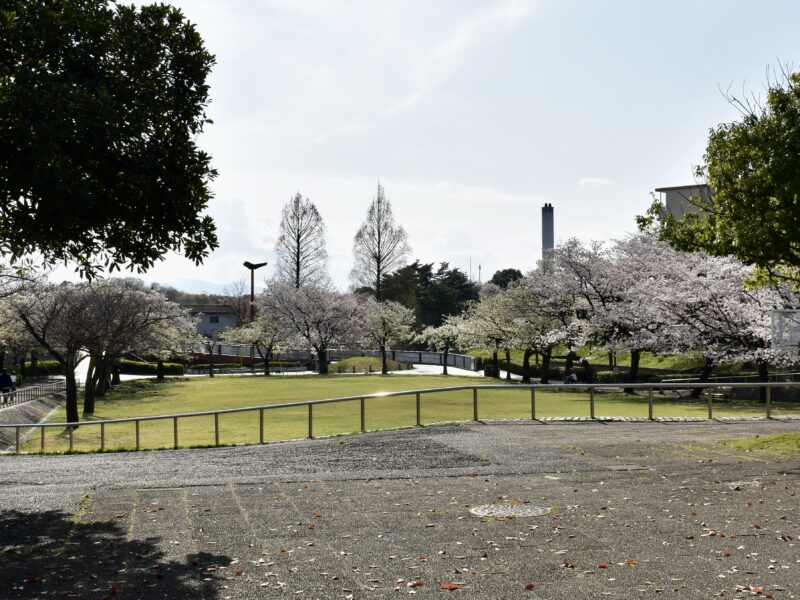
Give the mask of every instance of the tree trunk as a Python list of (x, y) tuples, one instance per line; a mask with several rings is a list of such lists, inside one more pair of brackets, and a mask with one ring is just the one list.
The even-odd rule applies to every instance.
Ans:
[(100, 360), (97, 366), (95, 378), (96, 380), (96, 387), (95, 396), (105, 396), (110, 388), (110, 372), (111, 366), (108, 357)]
[(449, 349), (449, 345), (445, 345), (444, 349), (443, 350), (443, 375), (448, 375), (448, 363)]
[(162, 359), (158, 359), (157, 363), (156, 374), (156, 381), (161, 382), (165, 381), (164, 370), (164, 362)]
[(264, 375), (269, 377), (270, 373), (270, 365), (271, 357), (273, 350), (271, 346), (268, 346), (263, 356), (264, 364)]
[(31, 352), (31, 377), (32, 379), (36, 377), (36, 373), (38, 362), (38, 357), (36, 353), (35, 352)]
[(213, 345), (210, 349), (209, 354), (209, 360), (208, 369), (209, 377), (214, 377), (213, 368)]
[(92, 415), (94, 412), (96, 389), (97, 379), (96, 381), (97, 362), (94, 356), (90, 356), (89, 363), (87, 370), (84, 394), (83, 412), (84, 416)]
[[(706, 357), (704, 365), (699, 379), (699, 383), (703, 383), (707, 382), (713, 370), (714, 366), (714, 361), (711, 357)], [(700, 397), (704, 388), (693, 388), (689, 396), (696, 399)]]
[(530, 358), (533, 352), (529, 349), (525, 349), (523, 354), (522, 371), (522, 383), (531, 383), (530, 370)]
[(382, 345), (380, 348), (382, 359), (382, 375), (388, 375), (387, 354), (385, 345)]
[(23, 382), (26, 377), (26, 355), (23, 355), (21, 360), (20, 363), (20, 375), (23, 380)]
[(614, 357), (613, 352), (609, 351), (608, 356), (609, 368), (613, 370), (614, 366)]
[(499, 364), (498, 353), (499, 345), (495, 343), (495, 347), (492, 355), (493, 371), (493, 377), (499, 379)]
[(549, 374), (552, 351), (552, 349), (548, 348), (542, 352), (541, 375), (540, 379), (540, 383), (547, 384), (549, 383)]
[[(638, 350), (631, 350), (630, 355), (630, 367), (628, 377), (629, 383), (635, 383), (638, 378), (639, 370), (639, 366), (641, 355), (641, 351), (637, 349)], [(625, 388), (625, 393), (633, 394), (636, 391), (632, 388)]]
[(0, 369), (2, 369), (5, 365), (6, 352), (4, 351), (0, 351)]
[(511, 364), (510, 351), (507, 347), (505, 350), (506, 365), (507, 369), (506, 380), (509, 381), (511, 380)]
[(116, 359), (111, 366), (111, 375), (112, 373), (111, 381), (111, 385), (118, 385), (121, 383), (120, 370), (121, 372), (120, 362)]
[(328, 374), (328, 354), (327, 349), (318, 349), (318, 371), (320, 375), (324, 375)]
[[(769, 373), (769, 365), (767, 362), (759, 361), (756, 364), (758, 378), (758, 382), (765, 383), (769, 381), (768, 377)], [(766, 403), (766, 389), (766, 387), (759, 388), (759, 398), (762, 403)]]
[(66, 418), (68, 423), (74, 423), (76, 428), (79, 421), (78, 408), (78, 398), (77, 385), (74, 370), (76, 365), (69, 363), (61, 363), (65, 373), (66, 385)]

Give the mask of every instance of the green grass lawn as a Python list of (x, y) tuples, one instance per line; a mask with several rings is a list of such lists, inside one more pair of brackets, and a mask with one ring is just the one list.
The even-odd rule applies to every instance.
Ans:
[(790, 458), (800, 454), (800, 431), (782, 434), (761, 436), (759, 435), (752, 437), (729, 440), (725, 440), (719, 443), (724, 446), (738, 450), (758, 453), (785, 458)]
[[(330, 376), (177, 378), (158, 383), (151, 379), (125, 382), (105, 398), (98, 398), (94, 420), (116, 419), (245, 407), (394, 391), (456, 386), (484, 385), (498, 382), (469, 377), (404, 375)], [(531, 417), (531, 392), (511, 384), (507, 389), (479, 391), (479, 418), (484, 419), (525, 419)], [(472, 390), (421, 394), (421, 417), (423, 423), (463, 421), (472, 419)], [(365, 400), (367, 430), (412, 426), (417, 422), (414, 394), (407, 396)], [(356, 401), (314, 406), (314, 436), (324, 436), (351, 433), (360, 429), (360, 401)], [(589, 397), (587, 391), (538, 390), (536, 394), (537, 417), (589, 416)], [(265, 410), (265, 440), (270, 441), (299, 438), (307, 436), (308, 410), (305, 406)], [(259, 412), (220, 415), (220, 444), (250, 444), (259, 442)], [(597, 393), (595, 416), (647, 417), (647, 397), (617, 393)], [(180, 418), (178, 428), (179, 446), (214, 445), (214, 416)], [(705, 401), (693, 402), (655, 394), (655, 417), (680, 416), (706, 417)], [(140, 443), (141, 448), (171, 447), (173, 443), (173, 420), (141, 422)], [(121, 449), (135, 447), (135, 427), (133, 423), (106, 425), (106, 449)], [(715, 402), (715, 416), (764, 415), (763, 405), (756, 402), (739, 401), (735, 403)], [(100, 426), (83, 426), (74, 431), (74, 449), (86, 451), (100, 447)], [(45, 441), (47, 452), (68, 450), (68, 438), (62, 429), (48, 428)], [(800, 405), (781, 403), (776, 397), (773, 402), (773, 415), (800, 414)], [(38, 451), (40, 440), (37, 434), (24, 446), (26, 451)], [(52, 416), (51, 422), (64, 422), (65, 414), (63, 410)]]
[[(371, 367), (374, 372), (380, 372), (382, 368), (382, 360), (380, 357), (366, 356), (349, 357), (330, 364), (330, 369), (331, 373), (338, 373), (340, 367), (342, 372), (351, 372), (354, 367), (357, 372), (365, 372)], [(389, 359), (387, 365), (389, 371), (397, 371), (405, 368), (405, 364)]]

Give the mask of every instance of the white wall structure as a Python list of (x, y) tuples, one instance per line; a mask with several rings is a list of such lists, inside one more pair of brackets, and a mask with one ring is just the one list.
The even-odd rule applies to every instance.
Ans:
[(221, 304), (187, 304), (182, 306), (201, 318), (197, 326), (197, 331), (202, 335), (209, 337), (216, 338), (220, 332), (238, 325), (236, 314), (234, 308), (229, 305)]
[(661, 201), (665, 204), (668, 211), (675, 219), (682, 219), (687, 213), (699, 211), (698, 207), (692, 204), (689, 199), (695, 197), (700, 197), (707, 200), (711, 195), (711, 191), (709, 186), (705, 184), (696, 184), (692, 185), (678, 186), (656, 188), (656, 190), (661, 196)]

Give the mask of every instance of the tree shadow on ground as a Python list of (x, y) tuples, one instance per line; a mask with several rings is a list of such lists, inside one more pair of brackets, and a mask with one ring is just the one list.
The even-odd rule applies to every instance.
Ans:
[(158, 546), (159, 538), (127, 539), (126, 521), (113, 518), (107, 521), (76, 523), (71, 515), (58, 511), (32, 512), (0, 511), (0, 597), (9, 599), (50, 597), (107, 600), (126, 600), (203, 598), (213, 600), (218, 597), (219, 581), (218, 566), (227, 566), (232, 560), (226, 556), (201, 553), (186, 555), (185, 560), (167, 559)]

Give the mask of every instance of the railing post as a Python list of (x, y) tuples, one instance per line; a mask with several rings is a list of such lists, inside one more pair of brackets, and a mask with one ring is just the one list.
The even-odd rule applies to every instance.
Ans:
[(45, 452), (45, 432), (46, 428), (44, 426), (40, 427), (40, 437), (41, 435), (40, 444), (40, 448), (41, 452)]
[(707, 388), (707, 404), (708, 418), (709, 420), (713, 420), (712, 397), (712, 390), (709, 386), (709, 388)]
[(215, 446), (219, 447), (219, 414), (215, 412), (214, 416), (215, 438)]
[(479, 420), (478, 405), (478, 388), (473, 386), (473, 418), (474, 422)]
[(590, 392), (590, 419), (593, 420), (595, 419), (595, 397), (594, 386), (590, 386), (589, 390)]
[(178, 417), (173, 417), (173, 429), (174, 445), (174, 449), (178, 449)]
[(648, 420), (653, 421), (654, 420), (653, 411), (653, 387), (648, 388)]
[(416, 392), (416, 426), (421, 427), (421, 396), (420, 392)]
[(264, 410), (263, 408), (259, 410), (259, 438), (260, 444), (264, 444)]
[(308, 438), (313, 440), (313, 404), (309, 403), (308, 406)]
[(766, 389), (766, 418), (771, 420), (771, 385), (767, 382)]
[(536, 420), (536, 389), (531, 387), (531, 420)]
[(366, 431), (365, 424), (365, 399), (361, 397), (360, 402), (360, 430), (362, 433)]
[(100, 426), (100, 448), (102, 452), (105, 448), (105, 423), (101, 421)]
[(140, 421), (136, 419), (135, 424), (135, 447), (137, 451), (140, 450)]
[(18, 454), (20, 453), (20, 427), (16, 427), (15, 430), (15, 453)]

